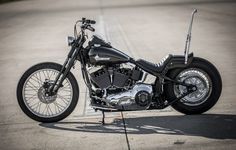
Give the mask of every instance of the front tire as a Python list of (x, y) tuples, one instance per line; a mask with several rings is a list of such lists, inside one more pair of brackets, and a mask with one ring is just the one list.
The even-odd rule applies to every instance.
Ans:
[[(167, 74), (170, 78), (183, 81), (184, 80), (192, 84), (199, 84), (198, 91), (192, 93), (186, 96), (172, 105), (173, 108), (178, 111), (185, 114), (200, 114), (205, 112), (212, 108), (215, 105), (219, 98), (221, 94), (222, 88), (222, 82), (221, 77), (218, 71), (213, 64), (212, 64), (208, 61), (204, 59), (195, 57), (192, 62), (187, 68), (181, 69), (176, 69), (172, 70)], [(167, 83), (164, 87), (167, 100), (170, 101), (174, 99), (178, 96), (178, 92), (184, 91), (184, 88), (180, 86), (176, 85), (172, 83)]]
[(56, 122), (61, 120), (65, 118), (72, 113), (77, 104), (79, 95), (79, 88), (77, 82), (75, 78), (71, 72), (69, 72), (66, 78), (63, 82), (63, 87), (61, 87), (56, 95), (52, 96), (45, 96), (44, 90), (43, 86), (45, 81), (52, 82), (60, 71), (62, 67), (61, 65), (54, 63), (48, 62), (46, 63), (41, 63), (31, 67), (24, 73), (19, 82), (17, 88), (17, 96), (18, 102), (22, 110), (27, 116), (36, 121), (48, 123), (51, 122)]

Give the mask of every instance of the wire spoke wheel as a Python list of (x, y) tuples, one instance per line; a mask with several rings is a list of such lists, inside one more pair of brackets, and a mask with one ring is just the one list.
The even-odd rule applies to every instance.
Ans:
[[(197, 90), (181, 99), (181, 103), (182, 102), (187, 105), (192, 106), (199, 105), (203, 103), (207, 100), (211, 93), (212, 89), (212, 83), (210, 78), (207, 73), (200, 69), (195, 68), (192, 68), (184, 70), (183, 71), (179, 73), (179, 74), (176, 78), (178, 81), (197, 86)], [(177, 97), (187, 92), (187, 90), (186, 86), (179, 85), (175, 85), (174, 88), (174, 92)]]
[[(27, 70), (23, 75), (18, 84), (17, 91), (17, 96), (19, 104), (23, 111), (31, 118), (37, 121), (44, 122), (53, 122), (61, 120), (68, 116), (74, 109), (78, 101), (79, 91), (78, 87), (77, 82), (72, 73), (69, 73), (63, 82), (61, 87), (59, 88), (58, 92), (53, 95), (49, 95), (47, 88), (51, 86), (54, 82), (61, 69), (61, 65), (53, 63), (43, 63), (34, 66)], [(59, 85), (54, 85), (57, 86)]]
[(62, 82), (63, 87), (59, 89), (59, 90), (56, 95), (51, 96), (47, 96), (45, 92), (45, 88), (43, 86), (45, 81), (46, 82), (52, 83), (55, 79), (59, 72), (57, 70), (49, 69), (43, 69), (35, 72), (29, 76), (24, 85), (22, 93), (25, 104), (30, 111), (36, 115), (42, 117), (54, 117), (59, 115), (65, 111), (68, 107), (70, 104), (72, 100), (73, 91), (72, 90), (72, 86), (68, 79), (65, 79), (63, 83)]

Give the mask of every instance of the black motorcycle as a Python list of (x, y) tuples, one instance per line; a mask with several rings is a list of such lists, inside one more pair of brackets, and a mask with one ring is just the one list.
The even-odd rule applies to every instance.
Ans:
[[(70, 71), (78, 60), (81, 64), (81, 69), (84, 81), (88, 89), (91, 105), (95, 110), (108, 111), (120, 111), (156, 109), (162, 109), (171, 106), (178, 111), (187, 114), (200, 114), (212, 108), (218, 100), (220, 96), (222, 88), (222, 84), (221, 77), (215, 66), (205, 59), (193, 56), (193, 53), (189, 53), (192, 24), (194, 15), (198, 10), (194, 10), (192, 14), (186, 42), (184, 55), (169, 55), (156, 64), (142, 59), (135, 59), (116, 49), (99, 37), (94, 35), (84, 47), (87, 37), (85, 30), (96, 31), (91, 25), (97, 23), (93, 20), (83, 18), (75, 23), (74, 28), (74, 37), (68, 37), (68, 45), (72, 47), (63, 65), (51, 62), (46, 62), (34, 65), (25, 72), (18, 83), (17, 90), (17, 96), (19, 104), (24, 113), (34, 120), (41, 122), (54, 122), (59, 121), (67, 117), (75, 109), (79, 96), (79, 89), (77, 81)], [(155, 82), (151, 83), (145, 82), (147, 75), (151, 75), (155, 77)], [(81, 31), (77, 32), (77, 23), (81, 23), (80, 27)]]

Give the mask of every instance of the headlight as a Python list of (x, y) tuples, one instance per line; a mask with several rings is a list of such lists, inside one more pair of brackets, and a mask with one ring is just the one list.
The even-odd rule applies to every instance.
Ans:
[(70, 36), (67, 37), (68, 45), (69, 46), (70, 46), (74, 43), (75, 39), (74, 37)]

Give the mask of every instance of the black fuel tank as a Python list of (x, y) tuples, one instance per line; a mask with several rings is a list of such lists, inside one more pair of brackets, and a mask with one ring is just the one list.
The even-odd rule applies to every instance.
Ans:
[(106, 40), (103, 40), (100, 36), (96, 35), (93, 35), (90, 40), (89, 39), (88, 45), (91, 47), (95, 45), (98, 45), (106, 47), (111, 47), (109, 48), (113, 47), (108, 43), (104, 41)]
[(101, 46), (97, 47), (92, 47), (89, 52), (89, 55), (90, 63), (96, 65), (107, 65), (111, 63), (114, 64), (124, 63), (129, 61), (130, 59), (130, 57), (124, 53), (114, 48), (107, 47)]

